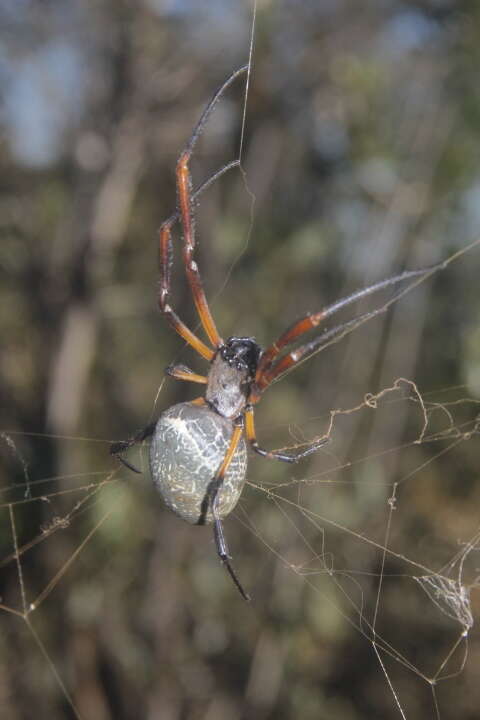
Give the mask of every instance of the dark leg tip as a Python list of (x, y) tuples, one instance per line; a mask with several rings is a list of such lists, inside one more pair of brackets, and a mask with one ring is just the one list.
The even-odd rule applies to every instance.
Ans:
[(142, 472), (127, 460), (118, 453), (123, 449), (115, 451), (114, 449), (114, 445), (118, 445), (122, 443), (118, 443), (111, 446), (110, 450), (110, 454), (113, 456), (126, 467), (130, 470), (138, 474), (142, 474)]
[(111, 444), (109, 449), (110, 455), (116, 456), (117, 455), (121, 452), (125, 451), (129, 446), (127, 445), (129, 444), (124, 441), (120, 441)]

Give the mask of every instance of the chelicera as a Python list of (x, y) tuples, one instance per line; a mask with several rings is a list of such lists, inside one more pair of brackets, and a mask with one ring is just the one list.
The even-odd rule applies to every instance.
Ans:
[[(194, 201), (199, 194), (224, 172), (239, 162), (225, 166), (193, 194), (189, 164), (196, 142), (219, 98), (237, 77), (246, 72), (246, 66), (233, 73), (211, 98), (177, 162), (176, 179), (178, 198), (178, 210), (161, 225), (159, 233), (159, 308), (168, 323), (210, 366), (208, 375), (200, 375), (183, 365), (170, 366), (166, 371), (171, 378), (206, 385), (204, 395), (192, 401), (175, 405), (161, 414), (157, 422), (152, 423), (129, 440), (113, 443), (109, 451), (132, 470), (140, 472), (121, 455), (131, 446), (151, 437), (150, 466), (153, 481), (167, 506), (184, 520), (193, 524), (212, 524), (217, 552), (239, 591), (246, 600), (250, 599), (240, 582), (232, 565), (221, 520), (233, 510), (243, 490), (247, 467), (247, 442), (256, 453), (264, 457), (294, 464), (319, 449), (327, 441), (324, 437), (288, 453), (267, 450), (258, 445), (254, 423), (254, 409), (267, 388), (287, 372), (362, 321), (384, 311), (385, 307), (370, 312), (316, 335), (309, 342), (288, 348), (341, 309), (372, 293), (407, 279), (430, 272), (433, 268), (404, 272), (358, 291), (314, 313), (307, 313), (293, 324), (265, 349), (261, 348), (254, 338), (233, 336), (225, 340), (219, 334), (206, 299), (198, 267), (195, 259)], [(171, 270), (173, 258), (172, 245), (172, 229), (179, 220), (183, 234), (183, 262), (192, 297), (208, 342), (204, 342), (185, 325), (170, 305)]]

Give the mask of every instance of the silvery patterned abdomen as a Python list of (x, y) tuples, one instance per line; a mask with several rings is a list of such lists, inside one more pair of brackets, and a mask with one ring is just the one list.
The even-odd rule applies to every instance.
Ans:
[[(198, 524), (202, 517), (202, 505), (208, 485), (212, 481), (224, 458), (228, 448), (233, 429), (232, 422), (221, 416), (207, 406), (200, 406), (186, 402), (174, 406), (162, 413), (156, 426), (150, 449), (150, 468), (153, 481), (168, 507), (183, 519), (193, 524)], [(247, 465), (247, 449), (245, 441), (242, 437), (217, 495), (217, 507), (219, 516), (223, 518), (233, 510), (240, 496), (245, 482)], [(203, 522), (210, 524), (213, 520), (211, 510), (209, 509)]]

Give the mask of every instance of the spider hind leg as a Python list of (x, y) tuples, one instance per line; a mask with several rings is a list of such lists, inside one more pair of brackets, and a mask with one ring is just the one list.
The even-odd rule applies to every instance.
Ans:
[(118, 460), (126, 467), (130, 470), (141, 475), (141, 471), (123, 457), (122, 453), (126, 452), (131, 447), (142, 442), (153, 435), (157, 422), (158, 421), (153, 421), (134, 436), (128, 440), (115, 442), (110, 445), (110, 455), (115, 457)]
[(249, 603), (251, 599), (250, 597), (241, 584), (231, 563), (231, 557), (229, 553), (228, 547), (224, 533), (222, 523), (216, 508), (216, 497), (213, 501), (211, 506), (214, 519), (214, 536), (217, 553), (222, 563), (225, 567), (234, 583), (242, 596)]
[(245, 590), (240, 582), (231, 562), (231, 558), (224, 532), (223, 526), (218, 507), (219, 501), (218, 495), (223, 483), (226, 472), (231, 462), (239, 443), (243, 430), (243, 422), (239, 422), (234, 428), (229, 447), (226, 453), (222, 463), (215, 476), (211, 481), (208, 486), (203, 499), (201, 509), (201, 513), (198, 524), (205, 524), (209, 508), (213, 517), (213, 528), (215, 544), (218, 556), (243, 598), (248, 602), (252, 599)]
[(205, 524), (205, 519), (210, 507), (213, 518), (213, 531), (216, 550), (222, 564), (226, 569), (243, 598), (248, 602), (252, 599), (244, 589), (232, 565), (228, 545), (224, 533), (222, 521), (218, 511), (218, 493), (223, 482), (223, 474), (219, 473), (211, 482), (203, 499), (201, 516), (198, 525)]

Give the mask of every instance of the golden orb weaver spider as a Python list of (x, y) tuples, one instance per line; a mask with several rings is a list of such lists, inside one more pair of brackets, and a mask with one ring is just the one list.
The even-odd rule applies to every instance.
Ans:
[[(198, 195), (229, 168), (240, 165), (238, 160), (227, 165), (193, 193), (189, 164), (196, 143), (219, 98), (236, 78), (249, 70), (247, 65), (235, 71), (215, 93), (203, 112), (177, 162), (176, 175), (178, 210), (161, 225), (159, 233), (159, 260), (160, 286), (158, 298), (159, 309), (171, 327), (201, 356), (211, 364), (208, 376), (199, 375), (183, 365), (169, 366), (165, 372), (172, 378), (206, 385), (205, 396), (168, 408), (159, 418), (128, 440), (113, 443), (109, 451), (133, 472), (140, 472), (121, 455), (130, 447), (152, 436), (150, 467), (153, 480), (167, 506), (187, 522), (202, 525), (212, 522), (217, 553), (243, 598), (250, 601), (233, 568), (221, 520), (233, 510), (243, 490), (247, 466), (247, 448), (244, 433), (251, 448), (263, 457), (294, 463), (318, 450), (328, 439), (320, 438), (299, 452), (287, 453), (266, 450), (258, 445), (254, 425), (254, 408), (267, 388), (289, 370), (359, 323), (386, 310), (384, 306), (325, 331), (308, 342), (289, 351), (288, 347), (340, 310), (366, 296), (407, 279), (426, 274), (442, 265), (402, 273), (359, 290), (315, 313), (308, 313), (295, 322), (264, 350), (250, 337), (230, 337), (224, 342), (218, 331), (206, 299), (198, 267), (195, 261), (194, 201)], [(173, 254), (171, 230), (179, 219), (183, 230), (183, 262), (194, 303), (210, 346), (198, 338), (177, 315), (169, 303)]]

